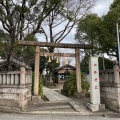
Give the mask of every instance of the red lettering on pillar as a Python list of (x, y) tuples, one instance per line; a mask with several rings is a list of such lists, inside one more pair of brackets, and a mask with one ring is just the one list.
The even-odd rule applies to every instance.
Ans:
[(94, 74), (98, 73), (96, 72), (98, 71), (94, 71)]
[(98, 65), (96, 64), (94, 64), (94, 67)]
[(98, 86), (96, 84), (95, 89), (98, 89)]
[(96, 83), (98, 79), (96, 78), (94, 80)]

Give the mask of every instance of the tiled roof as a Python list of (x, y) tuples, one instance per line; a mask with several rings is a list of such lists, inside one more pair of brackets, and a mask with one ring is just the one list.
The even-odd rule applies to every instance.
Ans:
[[(13, 66), (16, 66), (14, 67), (18, 69), (22, 66), (23, 62), (21, 62), (13, 58), (11, 58), (10, 61)], [(0, 71), (5, 71), (7, 67), (7, 60), (5, 59), (1, 59), (0, 62)], [(26, 68), (28, 68), (26, 69), (32, 68), (24, 63)]]
[(59, 67), (58, 66), (55, 70), (57, 71), (65, 68), (69, 68), (75, 70), (77, 68), (69, 64), (64, 64), (66, 65), (63, 65)]

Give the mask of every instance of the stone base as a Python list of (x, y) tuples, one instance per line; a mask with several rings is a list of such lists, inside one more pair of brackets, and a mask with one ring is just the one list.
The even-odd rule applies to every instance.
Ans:
[(32, 101), (37, 101), (41, 100), (41, 96), (32, 96)]
[(105, 109), (105, 105), (103, 104), (95, 104), (87, 103), (87, 107), (93, 111), (94, 112), (100, 111), (104, 111)]
[(85, 94), (76, 92), (75, 95), (76, 98), (84, 98), (85, 96)]
[(3, 88), (3, 85), (0, 89), (0, 110), (4, 109), (2, 110), (4, 111), (6, 110), (7, 111), (11, 110), (9, 111), (17, 111), (24, 110), (27, 106), (29, 99), (31, 99), (31, 91), (30, 93), (29, 88), (22, 88), (16, 87), (10, 86), (12, 87), (8, 86), (8, 88), (4, 86)]

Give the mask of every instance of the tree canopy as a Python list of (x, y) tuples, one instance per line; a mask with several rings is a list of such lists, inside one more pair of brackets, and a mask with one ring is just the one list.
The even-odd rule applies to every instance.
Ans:
[[(94, 46), (93, 49), (92, 53), (95, 54), (101, 53), (105, 53), (110, 56), (114, 56), (114, 57), (118, 58), (117, 40), (116, 29), (116, 22), (119, 17), (120, 19), (120, 1), (118, 0), (116, 0), (112, 3), (114, 4), (111, 4), (109, 12), (107, 14), (100, 17), (95, 14), (91, 14), (87, 15), (81, 20), (79, 22), (75, 37), (77, 41), (87, 43), (85, 42), (90, 43)], [(119, 22), (120, 24), (120, 21)]]

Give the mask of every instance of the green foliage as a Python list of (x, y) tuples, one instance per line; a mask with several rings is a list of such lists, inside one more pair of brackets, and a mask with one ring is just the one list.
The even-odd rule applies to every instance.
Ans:
[[(63, 88), (67, 91), (67, 95), (70, 96), (74, 95), (77, 90), (76, 77), (76, 72), (74, 71), (73, 70), (68, 78), (68, 80), (64, 87), (66, 88)], [(89, 89), (89, 84), (86, 80), (85, 82), (85, 77), (83, 73), (81, 73), (81, 82), (82, 88), (82, 92), (87, 92)]]
[[(113, 69), (113, 61), (112, 61), (108, 59), (104, 58), (105, 69)], [(99, 70), (103, 70), (103, 58), (101, 57), (98, 58), (99, 66)]]
[(39, 86), (39, 93), (42, 99), (44, 97), (43, 90), (43, 81), (41, 76), (40, 75)]
[(87, 81), (83, 80), (82, 79), (81, 85), (82, 83), (82, 92), (84, 93), (88, 92), (90, 85)]
[(98, 33), (100, 26), (101, 18), (96, 15), (98, 14), (87, 14), (85, 18), (79, 21), (77, 31), (75, 35), (75, 39), (80, 43), (88, 43), (94, 46), (93, 47), (93, 48), (90, 54), (94, 55), (99, 53), (98, 49), (100, 46), (98, 43), (98, 38), (97, 33), (98, 35), (97, 31)]
[(119, 7), (120, 3), (120, 0), (113, 0), (115, 1), (111, 4), (110, 9), (115, 9), (113, 8)]
[[(99, 70), (103, 70), (103, 63), (104, 61), (105, 69), (113, 69), (113, 61), (110, 60), (106, 58), (100, 57), (98, 59), (99, 66)], [(87, 73), (89, 73), (89, 56), (85, 56), (81, 63), (81, 71)], [(104, 60), (103, 61), (103, 59), (104, 59)]]
[(69, 75), (68, 82), (66, 88), (68, 92), (68, 96), (70, 96), (74, 95), (74, 94), (77, 90), (76, 79), (76, 75), (75, 71), (73, 72), (71, 72), (70, 77)]

